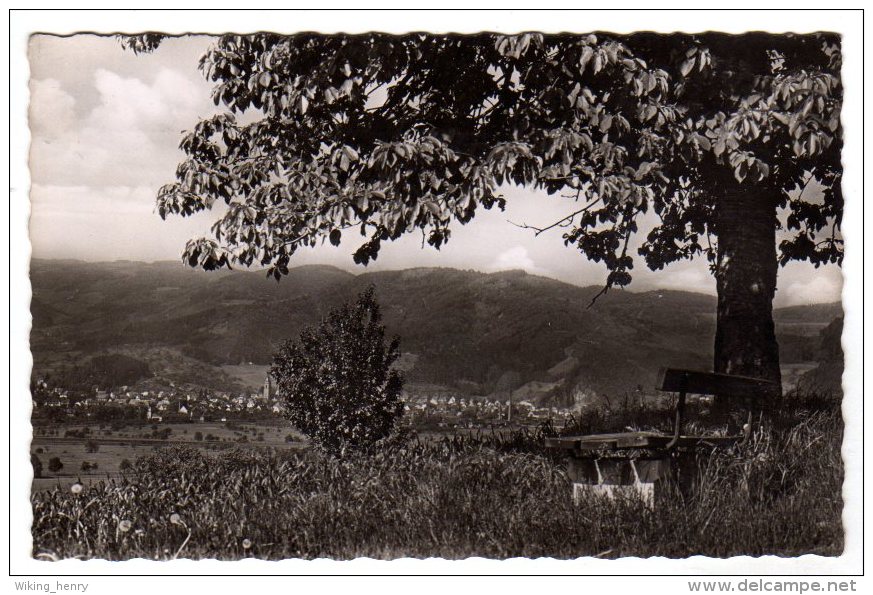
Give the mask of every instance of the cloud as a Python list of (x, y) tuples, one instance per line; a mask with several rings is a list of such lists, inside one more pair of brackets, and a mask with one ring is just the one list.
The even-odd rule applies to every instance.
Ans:
[(215, 111), (203, 89), (193, 79), (168, 68), (160, 69), (150, 83), (135, 77), (125, 77), (102, 68), (96, 68), (89, 91), (96, 92), (96, 104), (84, 116), (75, 114), (76, 100), (54, 79), (37, 80), (32, 82), (31, 121), (33, 136), (31, 155), (32, 180), (41, 184), (96, 187), (124, 185), (148, 185), (154, 189), (172, 180), (176, 165), (182, 156), (177, 147), (181, 136), (180, 131), (189, 128), (201, 117), (206, 117)]
[(634, 279), (642, 282), (636, 288), (645, 290), (657, 288), (706, 293), (715, 293), (715, 280), (709, 270), (707, 261), (703, 258), (671, 264), (662, 271), (651, 271), (641, 266), (638, 272), (634, 271)]
[(147, 215), (153, 214), (155, 202), (155, 193), (151, 188), (144, 186), (107, 186), (97, 190), (84, 186), (67, 186), (34, 184), (31, 189), (32, 212), (34, 217), (58, 217), (75, 215), (92, 216), (105, 215), (109, 213)]
[(199, 88), (189, 79), (174, 71), (162, 69), (150, 85), (135, 77), (126, 78), (104, 69), (97, 69), (95, 73), (95, 86), (99, 93), (101, 102), (89, 115), (85, 128), (93, 129), (126, 130), (132, 129), (155, 134), (174, 128), (176, 122), (190, 125), (197, 116), (198, 107), (201, 103), (198, 99)]
[(55, 79), (46, 79), (44, 80), (33, 80), (30, 84), (30, 109), (29, 118), (34, 135), (46, 139), (56, 139), (62, 136), (72, 127), (75, 121), (75, 99), (61, 88), (61, 83)]
[(800, 305), (814, 303), (837, 301), (841, 300), (842, 280), (839, 270), (819, 269), (818, 271), (801, 279), (793, 280), (783, 284), (777, 293), (781, 305)]
[(494, 261), (488, 267), (489, 270), (497, 271), (506, 270), (515, 270), (520, 269), (529, 272), (541, 272), (532, 259), (529, 254), (527, 248), (520, 246), (515, 246), (498, 254)]
[(88, 260), (161, 260), (178, 258), (187, 240), (193, 237), (208, 235), (210, 224), (221, 211), (199, 213), (191, 217), (172, 217), (163, 222), (154, 211), (155, 197), (153, 190), (146, 186), (111, 186), (98, 188), (34, 184), (31, 189), (32, 207), (29, 235), (33, 250), (33, 256), (37, 258), (74, 258)]

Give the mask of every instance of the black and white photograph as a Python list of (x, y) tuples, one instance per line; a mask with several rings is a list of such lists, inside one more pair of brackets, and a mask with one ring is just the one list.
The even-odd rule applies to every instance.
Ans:
[(585, 572), (574, 561), (598, 562), (601, 575), (632, 558), (657, 575), (693, 558), (717, 564), (748, 556), (750, 574), (812, 572), (844, 561), (863, 536), (845, 520), (860, 510), (861, 469), (845, 453), (861, 451), (861, 185), (844, 182), (847, 138), (860, 150), (860, 121), (848, 128), (843, 107), (853, 93), (858, 114), (861, 81), (847, 78), (843, 63), (858, 65), (860, 41), (808, 14), (808, 27), (785, 30), (739, 17), (742, 31), (709, 16), (657, 30), (617, 11), (608, 27), (580, 12), (520, 15), (505, 29), (456, 13), (413, 13), (389, 27), (361, 12), (358, 27), (305, 28), (292, 10), (252, 21), (180, 29), (166, 12), (117, 28), (33, 29), (20, 49), (26, 74), (26, 172), (11, 199), (26, 201), (24, 279), (10, 281), (11, 295), (24, 290), (22, 352), (32, 360), (8, 395), (24, 413), (9, 420), (28, 436), (9, 455), (30, 461), (11, 477), (10, 516), (29, 517), (28, 543), (11, 542), (35, 572), (53, 574), (72, 560), (162, 565), (191, 560), (216, 565), (242, 561), (443, 560), (442, 573), (464, 560), (551, 559), (562, 572)]

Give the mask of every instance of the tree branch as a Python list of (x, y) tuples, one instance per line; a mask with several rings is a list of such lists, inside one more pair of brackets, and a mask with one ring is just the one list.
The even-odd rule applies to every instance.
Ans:
[(541, 228), (523, 223), (519, 224), (509, 220), (507, 220), (510, 224), (523, 229), (529, 229), (534, 230), (536, 237), (548, 230), (558, 227), (566, 227), (572, 224), (574, 218), (579, 215), (589, 210), (602, 199), (598, 197), (584, 207), (568, 215), (553, 223)]
[[(624, 242), (620, 259), (622, 261), (626, 257), (629, 244), (629, 240), (631, 235), (629, 221), (641, 212), (641, 207), (637, 207), (635, 211), (632, 204), (629, 204), (620, 224), (625, 228), (624, 235)], [(586, 308), (589, 309), (593, 306), (597, 299), (606, 293), (611, 288), (611, 284), (608, 280), (603, 288), (594, 296)], [(624, 267), (619, 267), (620, 269)]]

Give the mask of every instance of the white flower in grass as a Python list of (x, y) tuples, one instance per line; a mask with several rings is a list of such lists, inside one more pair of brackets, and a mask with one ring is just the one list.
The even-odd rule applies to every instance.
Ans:
[(247, 538), (242, 541), (242, 547), (247, 550), (251, 548), (252, 547), (252, 543), (250, 539)]
[(81, 493), (85, 487), (80, 483), (77, 482), (73, 484), (72, 485), (70, 489), (73, 494), (77, 495)]
[(131, 530), (132, 526), (132, 525), (131, 521), (124, 519), (125, 520), (121, 520), (118, 524), (118, 530), (123, 533), (125, 533)]

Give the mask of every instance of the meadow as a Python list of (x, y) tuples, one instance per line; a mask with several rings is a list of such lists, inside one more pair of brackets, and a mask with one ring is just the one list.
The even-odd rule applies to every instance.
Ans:
[[(119, 472), (140, 457), (162, 447), (181, 444), (206, 452), (226, 449), (234, 445), (246, 444), (259, 447), (298, 448), (305, 444), (306, 438), (279, 420), (252, 422), (132, 423), (113, 428), (108, 424), (71, 423), (58, 427), (36, 426), (30, 452), (37, 456), (43, 465), (41, 477), (35, 477), (32, 484), (35, 491), (69, 486), (77, 482), (88, 485), (117, 476)], [(55, 456), (62, 462), (63, 467), (56, 471), (50, 470), (48, 463)]]
[[(747, 443), (700, 457), (692, 489), (664, 483), (652, 510), (631, 499), (610, 500), (594, 497), (574, 505), (561, 456), (543, 449), (543, 439), (555, 431), (547, 425), (537, 430), (430, 438), (399, 438), (370, 453), (333, 458), (310, 449), (236, 447), (212, 452), (186, 444), (171, 445), (140, 456), (127, 471), (89, 485), (58, 486), (33, 493), (33, 555), (38, 559), (86, 558), (167, 560), (176, 558), (269, 559), (440, 557), (444, 558), (575, 557), (783, 555), (840, 555), (843, 549), (842, 506), (842, 420), (838, 400), (796, 398), (754, 433)], [(653, 412), (638, 408), (621, 412), (593, 412), (576, 422), (577, 428), (619, 426), (653, 418)]]

